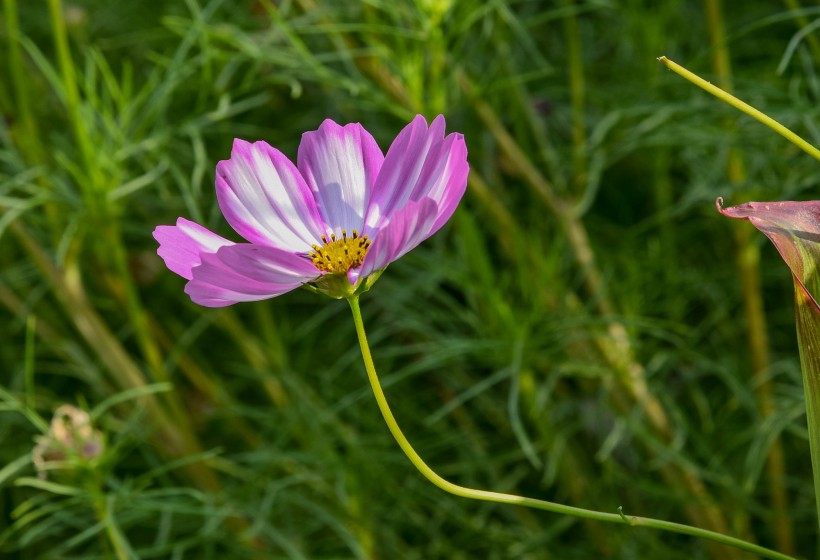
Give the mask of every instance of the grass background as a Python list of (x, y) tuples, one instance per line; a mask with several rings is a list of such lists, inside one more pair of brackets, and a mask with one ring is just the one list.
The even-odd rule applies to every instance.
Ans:
[[(4, 0), (0, 30), (0, 467), (0, 553), (3, 558), (391, 558), (424, 559), (749, 558), (731, 549), (679, 536), (458, 499), (439, 492), (413, 470), (387, 432), (367, 386), (347, 306), (301, 291), (265, 302), (212, 311), (193, 305), (156, 255), (152, 229), (184, 215), (236, 240), (218, 212), (213, 191), (213, 166), (228, 157), (233, 138), (264, 139), (294, 158), (301, 134), (326, 119), (363, 123), (384, 148), (414, 114), (446, 114), (449, 129), (465, 134), (472, 172), (466, 198), (447, 228), (390, 268), (362, 303), (377, 366), (397, 417), (422, 456), (444, 476), (461, 484), (537, 497), (593, 509), (662, 518), (726, 532), (808, 559), (818, 552), (817, 526), (788, 270), (752, 226), (720, 218), (713, 205), (719, 194), (731, 204), (752, 200), (816, 198), (820, 170), (807, 154), (665, 70), (655, 57), (665, 55), (727, 88), (816, 144), (820, 143), (820, 9), (807, 0), (757, 0), (720, 7), (719, 1), (403, 1), (369, 0), (72, 2)], [(66, 402), (88, 410), (107, 441), (102, 457), (37, 478), (29, 455), (56, 408)]]

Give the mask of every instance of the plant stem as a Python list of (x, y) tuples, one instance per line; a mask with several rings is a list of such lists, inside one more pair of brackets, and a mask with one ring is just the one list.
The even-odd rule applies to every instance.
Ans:
[(792, 557), (730, 536), (698, 528), (676, 523), (648, 518), (595, 511), (532, 498), (465, 487), (450, 482), (439, 475), (425, 463), (404, 435), (397, 423), (387, 402), (376, 371), (367, 340), (357, 296), (347, 299), (351, 309), (360, 347), (366, 370), (376, 401), (389, 430), (404, 453), (421, 474), (441, 490), (460, 497), (490, 502), (515, 505), (583, 518), (637, 527), (648, 527), (698, 537), (741, 549), (768, 558), (784, 560), (796, 560)]
[(580, 195), (587, 186), (587, 146), (585, 126), (585, 94), (583, 65), (579, 27), (577, 13), (573, 6), (574, 2), (565, 1), (564, 5), (569, 8), (569, 14), (563, 19), (566, 45), (567, 50), (569, 87), (571, 110), (572, 142), (572, 184), (575, 190), (575, 194)]
[[(32, 81), (26, 72), (19, 40), (22, 36), (17, 9), (17, 0), (3, 0), (3, 17), (6, 29), (8, 48), (8, 57), (4, 60), (13, 90), (8, 108), (3, 108), (19, 120), (19, 133), (13, 120), (10, 126), (13, 140), (17, 146), (31, 168), (46, 163), (46, 150), (42, 143), (41, 136), (31, 105), (33, 94), (30, 87)], [(63, 220), (57, 207), (53, 200), (48, 200), (44, 206), (52, 239), (58, 239), (64, 232)], [(44, 187), (50, 189), (50, 185), (40, 177), (37, 182)]]
[[(112, 208), (106, 196), (112, 182), (102, 169), (95, 154), (91, 132), (83, 115), (81, 96), (62, 11), (61, 0), (49, 0), (53, 36), (63, 83), (67, 113), (73, 129), (76, 142), (82, 155), (87, 176), (87, 185), (80, 185), (94, 226), (98, 227), (103, 233), (98, 239), (101, 257), (109, 259), (116, 273), (118, 293), (122, 298), (136, 339), (149, 370), (157, 381), (169, 381), (157, 344), (148, 328), (148, 319), (128, 267), (128, 256), (118, 224), (116, 210)], [(185, 440), (185, 448), (197, 453), (202, 447), (176, 394), (168, 394), (161, 399), (167, 403), (170, 416), (181, 438)]]
[[(737, 265), (742, 288), (747, 337), (753, 376), (760, 379), (755, 391), (760, 415), (765, 421), (775, 410), (773, 395), (773, 382), (768, 374), (770, 366), (770, 352), (764, 303), (760, 279), (760, 247), (750, 228), (735, 228), (735, 239), (737, 247)], [(794, 543), (788, 497), (785, 485), (785, 459), (781, 439), (777, 436), (772, 442), (766, 457), (766, 466), (771, 508), (771, 521), (777, 547), (787, 553), (794, 554)], [(731, 60), (723, 24), (721, 0), (704, 0), (712, 47), (712, 62), (717, 84), (728, 93), (733, 91)], [(727, 177), (733, 185), (742, 185), (746, 180), (745, 166), (741, 150), (731, 147), (727, 157)], [(743, 524), (748, 526), (748, 515), (743, 515)]]
[[(39, 136), (36, 123), (31, 108), (31, 96), (28, 88), (30, 81), (26, 75), (22, 60), (22, 55), (19, 42), (20, 36), (19, 21), (16, 0), (3, 0), (5, 26), (8, 36), (8, 55), (5, 61), (7, 65), (7, 72), (13, 87), (14, 99), (14, 108), (24, 134), (21, 141), (31, 148), (38, 156), (42, 156), (42, 147), (39, 143)], [(35, 160), (39, 163), (41, 159), (39, 157)]]
[(75, 69), (70, 50), (62, 9), (61, 0), (49, 0), (48, 4), (52, 25), (52, 33), (56, 52), (58, 59), (65, 99), (64, 100), (69, 120), (73, 128), (75, 138), (83, 158), (83, 162), (88, 170), (90, 184), (85, 186), (82, 191), (85, 196), (87, 205), (95, 211), (104, 200), (98, 195), (103, 183), (98, 167), (95, 163), (95, 149), (83, 120), (82, 107)]
[(671, 70), (687, 80), (762, 123), (784, 137), (803, 150), (820, 161), (820, 150), (772, 118), (718, 87), (703, 79), (664, 56), (657, 59)]
[[(111, 518), (111, 512), (108, 506), (106, 496), (103, 490), (103, 484), (100, 479), (99, 474), (94, 472), (93, 482), (89, 484), (88, 493), (91, 499), (97, 521), (103, 525), (105, 529), (105, 534), (110, 545), (114, 550), (117, 560), (129, 560), (133, 557), (127, 553), (127, 546), (124, 542), (123, 537), (118, 530)], [(106, 557), (110, 557), (110, 553), (106, 550)]]

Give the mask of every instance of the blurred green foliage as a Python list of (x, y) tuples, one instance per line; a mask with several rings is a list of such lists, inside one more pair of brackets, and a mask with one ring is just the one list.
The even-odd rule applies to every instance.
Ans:
[[(468, 501), (442, 494), (416, 474), (389, 436), (367, 386), (346, 304), (301, 291), (269, 301), (215, 311), (194, 306), (182, 292), (184, 281), (163, 268), (150, 231), (183, 215), (237, 240), (219, 214), (212, 188), (215, 163), (228, 157), (233, 138), (264, 139), (294, 158), (301, 134), (326, 119), (362, 123), (385, 148), (413, 114), (446, 114), (449, 129), (465, 134), (472, 171), (469, 190), (457, 214), (441, 233), (392, 266), (362, 302), (374, 356), (399, 422), (430, 465), (455, 482), (596, 509), (679, 521), (740, 536), (808, 558), (819, 546), (788, 270), (753, 227), (719, 218), (713, 200), (816, 198), (820, 168), (797, 148), (667, 71), (654, 59), (664, 54), (716, 83), (733, 84), (735, 93), (816, 144), (820, 143), (820, 9), (808, 2), (755, 0), (736, 6), (674, 1), (292, 1), (4, 2), (0, 30), (0, 389), (0, 553), (5, 558), (376, 558), (431, 559), (742, 558), (736, 551), (689, 538)], [(70, 461), (38, 478), (30, 453), (64, 402), (86, 409), (106, 440), (103, 454), (89, 462)]]

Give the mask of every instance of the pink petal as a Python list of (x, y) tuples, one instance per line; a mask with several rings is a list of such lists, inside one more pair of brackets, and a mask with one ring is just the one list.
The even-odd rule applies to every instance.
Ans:
[(777, 202), (751, 202), (734, 207), (724, 208), (722, 198), (718, 198), (715, 205), (722, 214), (732, 218), (747, 219), (771, 240), (815, 309), (820, 310), (817, 299), (820, 294), (820, 278), (815, 267), (820, 260), (820, 201), (795, 202), (791, 201)]
[(192, 268), (200, 265), (202, 253), (214, 253), (221, 247), (234, 244), (232, 242), (216, 234), (196, 223), (180, 217), (177, 221), (175, 226), (157, 226), (152, 235), (160, 244), (157, 252), (171, 271), (189, 280), (192, 278)]
[(249, 244), (237, 244), (220, 248), (216, 253), (203, 254), (201, 264), (193, 269), (193, 278), (184, 289), (195, 303), (210, 307), (221, 307), (240, 302), (268, 299), (285, 293), (317, 278), (320, 274), (310, 260), (303, 256), (275, 248)]
[(320, 243), (320, 235), (325, 232), (326, 226), (319, 213), (311, 191), (292, 162), (279, 151), (264, 142), (250, 143), (236, 138), (230, 159), (222, 161), (217, 165), (216, 189), (219, 205), (226, 219), (239, 234), (250, 242), (276, 247), (294, 252), (308, 251), (313, 243)]
[(436, 156), (429, 158), (415, 189), (411, 196), (411, 200), (420, 200), (424, 198), (430, 198), (437, 202), (438, 208), (438, 214), (430, 235), (436, 232), (447, 222), (454, 212), (465, 192), (469, 173), (469, 165), (467, 161), (467, 150), (463, 135), (454, 133), (447, 136), (444, 141), (433, 148), (430, 152)]
[(425, 118), (418, 114), (397, 136), (388, 151), (376, 181), (366, 217), (366, 233), (379, 228), (381, 221), (389, 219), (392, 213), (400, 209), (409, 200), (425, 170), (425, 165), (436, 165), (440, 154), (431, 152), (431, 148), (443, 141), (445, 125), (444, 117), (439, 115), (428, 128)]
[(320, 212), (326, 223), (338, 234), (344, 229), (349, 232), (355, 229), (362, 232), (365, 213), (375, 181), (384, 157), (373, 137), (358, 123), (349, 124), (343, 127), (328, 119), (323, 122), (318, 130), (304, 133), (299, 147), (297, 161), (299, 170), (312, 191)]
[(354, 281), (359, 277), (365, 277), (383, 268), (393, 261), (404, 255), (430, 236), (438, 214), (437, 204), (431, 198), (426, 198), (420, 201), (408, 201), (402, 209), (391, 215), (388, 223), (379, 231), (375, 233), (371, 245), (359, 271), (353, 274)]

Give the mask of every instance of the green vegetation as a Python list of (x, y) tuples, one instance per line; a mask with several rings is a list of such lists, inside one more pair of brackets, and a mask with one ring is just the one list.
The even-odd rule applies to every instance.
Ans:
[[(465, 134), (472, 171), (467, 195), (453, 219), (440, 233), (390, 267), (361, 303), (373, 355), (394, 414), (419, 453), (438, 473), (459, 484), (615, 513), (665, 519), (738, 536), (791, 555), (814, 557), (818, 549), (817, 523), (789, 271), (755, 228), (720, 217), (713, 203), (818, 198), (818, 162), (766, 128), (677, 77), (655, 59), (663, 54), (750, 103), (816, 145), (820, 145), (820, 8), (799, 0), (744, 2), (742, 11), (716, 2), (370, 0), (79, 2), (3, 0), (0, 27), (0, 554), (4, 558), (294, 558), (429, 559), (750, 558), (738, 550), (685, 536), (458, 498), (442, 492), (420, 477), (390, 436), (370, 391), (347, 304), (300, 291), (269, 301), (217, 310), (194, 306), (183, 292), (184, 280), (164, 269), (150, 231), (183, 215), (238, 241), (219, 213), (213, 191), (214, 165), (229, 156), (233, 138), (264, 139), (293, 158), (301, 135), (325, 119), (364, 123), (384, 148), (415, 113), (447, 115), (448, 128)], [(31, 459), (57, 408), (66, 403), (88, 411), (105, 444), (100, 455), (82, 450), (39, 477)]]

